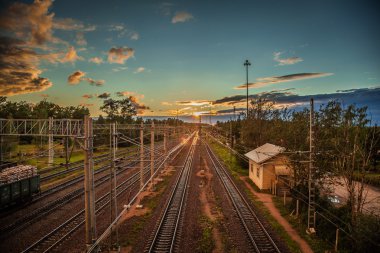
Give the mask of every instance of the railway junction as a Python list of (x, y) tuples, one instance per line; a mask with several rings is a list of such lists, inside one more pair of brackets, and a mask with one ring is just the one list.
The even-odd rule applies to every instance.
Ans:
[[(235, 180), (228, 169), (215, 152), (210, 144), (214, 137), (209, 136), (207, 129), (202, 130), (200, 125), (194, 124), (178, 127), (171, 127), (163, 125), (119, 125), (115, 124), (101, 125), (92, 122), (88, 117), (83, 121), (59, 120), (2, 120), (0, 127), (1, 135), (38, 136), (47, 136), (51, 145), (56, 137), (70, 138), (79, 143), (83, 150), (85, 160), (76, 162), (63, 164), (64, 169), (56, 170), (57, 166), (52, 166), (38, 172), (42, 190), (27, 201), (6, 206), (2, 210), (0, 218), (0, 247), (2, 252), (194, 252), (206, 252), (212, 247), (218, 252), (291, 252), (249, 197), (242, 183)], [(95, 156), (92, 150), (99, 145), (109, 146), (109, 153)], [(49, 146), (48, 156), (54, 160), (54, 146)], [(128, 149), (123, 149), (118, 146), (124, 142), (132, 146)], [(104, 135), (107, 142), (99, 144), (97, 139)], [(67, 179), (54, 184), (56, 178)], [(48, 182), (49, 187), (42, 187)]]

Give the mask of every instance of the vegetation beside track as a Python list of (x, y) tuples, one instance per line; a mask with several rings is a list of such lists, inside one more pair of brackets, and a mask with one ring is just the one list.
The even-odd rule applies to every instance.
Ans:
[(131, 220), (131, 225), (127, 227), (128, 231), (127, 233), (120, 233), (119, 241), (121, 246), (124, 247), (132, 246), (132, 247), (136, 244), (138, 240), (142, 240), (140, 236), (142, 231), (146, 224), (149, 220), (160, 201), (162, 196), (166, 189), (169, 183), (170, 175), (165, 175), (167, 176), (162, 175), (163, 181), (157, 182), (156, 187), (155, 194), (153, 195), (144, 197), (141, 203), (148, 210), (145, 214), (141, 216), (134, 216)]
[(202, 234), (200, 239), (198, 243), (198, 248), (197, 246), (196, 252), (203, 253), (211, 253), (213, 250), (215, 246), (215, 242), (214, 242), (212, 233), (214, 225), (215, 225), (213, 221), (206, 216), (205, 215), (201, 215), (198, 219), (198, 223), (199, 223), (202, 230)]
[[(301, 252), (298, 245), (289, 235), (285, 230), (270, 213), (268, 209), (264, 207), (263, 203), (256, 198), (248, 189), (244, 189), (253, 204), (257, 209), (261, 210), (263, 214), (267, 220), (278, 234), (280, 238), (284, 241), (292, 252)], [(216, 153), (222, 160), (231, 174), (235, 180), (241, 181), (240, 176), (248, 176), (248, 170), (244, 168), (238, 160), (235, 155), (230, 155), (230, 152), (226, 148), (215, 142), (210, 142), (210, 145)], [(258, 187), (254, 187), (255, 191)]]

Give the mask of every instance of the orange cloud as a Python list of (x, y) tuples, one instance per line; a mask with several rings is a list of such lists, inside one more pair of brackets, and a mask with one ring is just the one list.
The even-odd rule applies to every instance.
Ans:
[(90, 58), (89, 61), (90, 62), (97, 64), (99, 64), (103, 63), (103, 59), (99, 57), (92, 57), (94, 58)]
[(93, 98), (93, 95), (89, 94), (84, 94), (82, 97), (86, 99), (89, 99)]
[(115, 94), (119, 97), (131, 97), (137, 102), (139, 100), (144, 98), (145, 96), (143, 94), (139, 94), (135, 92), (125, 91), (120, 91)]
[(92, 25), (85, 25), (80, 21), (70, 18), (55, 18), (53, 25), (53, 28), (56, 29), (68, 31), (73, 31), (90, 32), (96, 30), (96, 26)]
[(69, 62), (73, 63), (78, 60), (83, 60), (83, 57), (78, 56), (76, 51), (74, 47), (72, 46), (70, 47), (69, 47), (68, 51), (64, 57), (61, 61), (61, 62), (66, 63), (64, 62)]
[(91, 104), (81, 103), (80, 106), (85, 107), (90, 107), (95, 105), (93, 104)]
[(172, 19), (172, 22), (173, 24), (181, 22), (186, 22), (194, 18), (193, 15), (187, 12), (183, 11), (179, 12), (176, 12)]
[(187, 101), (176, 101), (176, 104), (179, 105), (195, 106), (210, 105), (212, 104), (212, 101), (208, 100), (189, 100)]

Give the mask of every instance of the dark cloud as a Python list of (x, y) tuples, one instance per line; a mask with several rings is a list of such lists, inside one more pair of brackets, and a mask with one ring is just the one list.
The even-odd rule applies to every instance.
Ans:
[(0, 37), (0, 95), (10, 96), (15, 95), (36, 92), (45, 90), (52, 86), (52, 82), (45, 78), (39, 76), (42, 72), (38, 67), (39, 61), (39, 57), (37, 53), (31, 49), (24, 47), (25, 43), (21, 40), (5, 37)]
[(91, 78), (83, 78), (83, 80), (87, 81), (90, 85), (97, 86), (102, 86), (106, 83), (105, 82), (104, 80), (95, 80)]
[(74, 85), (78, 84), (82, 81), (86, 81), (91, 85), (96, 86), (100, 86), (104, 85), (105, 81), (103, 80), (95, 80), (91, 78), (85, 77), (86, 73), (82, 71), (79, 70), (74, 72), (68, 76), (68, 83), (72, 85)]
[(17, 37), (27, 40), (28, 44), (33, 45), (42, 45), (46, 42), (57, 42), (58, 40), (54, 38), (52, 33), (53, 21), (54, 13), (49, 13), (49, 9), (52, 4), (52, 0), (47, 0), (45, 1), (36, 1), (30, 4), (23, 3), (17, 2), (12, 3), (9, 7), (2, 12), (0, 16), (0, 28), (15, 33)]
[[(364, 88), (345, 90), (339, 90), (335, 93), (308, 95), (302, 95), (296, 94), (287, 90), (280, 90), (256, 94), (248, 96), (251, 99), (256, 99), (260, 97), (273, 102), (280, 106), (288, 106), (294, 108), (302, 108), (308, 105), (311, 98), (313, 98), (316, 106), (327, 103), (328, 101), (335, 100), (341, 101), (344, 105), (355, 104), (360, 107), (364, 106), (368, 106), (369, 111), (376, 120), (380, 120), (380, 87), (375, 87), (373, 88)], [(227, 97), (214, 101), (214, 105), (225, 106), (239, 105), (239, 103), (245, 102), (246, 96), (242, 95), (238, 95)], [(226, 113), (230, 109), (219, 111)]]
[(110, 97), (110, 93), (105, 92), (103, 93), (98, 95), (97, 98), (106, 99)]
[[(297, 74), (292, 74), (281, 76), (267, 77), (263, 78), (259, 78), (258, 77), (257, 82), (247, 84), (249, 88), (257, 88), (266, 86), (272, 84), (301, 80), (315, 78), (323, 77), (333, 75), (333, 73), (295, 73)], [(246, 84), (242, 84), (234, 88), (237, 89), (246, 89)]]
[(129, 58), (134, 56), (134, 49), (127, 47), (120, 47), (116, 48), (111, 48), (108, 53), (108, 62), (112, 63), (125, 64), (123, 63), (129, 59)]
[(82, 77), (84, 77), (86, 73), (79, 70), (77, 71), (76, 71), (70, 75), (68, 77), (68, 83), (73, 85), (78, 84), (79, 84), (79, 83), (82, 79)]

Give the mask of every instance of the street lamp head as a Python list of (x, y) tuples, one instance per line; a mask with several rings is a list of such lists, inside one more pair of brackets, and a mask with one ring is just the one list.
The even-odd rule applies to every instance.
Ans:
[(251, 64), (247, 59), (244, 63), (244, 66), (250, 66)]

